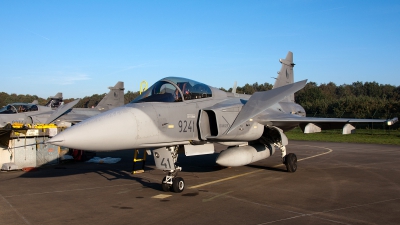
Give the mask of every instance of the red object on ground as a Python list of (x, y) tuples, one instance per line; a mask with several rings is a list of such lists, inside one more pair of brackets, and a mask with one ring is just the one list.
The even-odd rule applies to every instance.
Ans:
[(75, 161), (80, 161), (82, 160), (82, 156), (83, 152), (84, 151), (75, 149), (72, 151), (72, 155)]
[(35, 167), (25, 167), (21, 169), (26, 172), (36, 171), (38, 169)]

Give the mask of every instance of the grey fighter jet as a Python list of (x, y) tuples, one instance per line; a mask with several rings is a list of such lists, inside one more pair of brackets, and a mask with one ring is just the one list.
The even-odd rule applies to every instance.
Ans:
[(176, 175), (182, 168), (176, 165), (178, 153), (183, 152), (188, 156), (214, 153), (214, 143), (220, 143), (230, 147), (219, 155), (216, 162), (224, 166), (241, 166), (272, 156), (276, 147), (282, 152), (282, 159), (289, 172), (295, 172), (297, 168), (297, 159), (295, 154), (291, 153), (287, 154), (285, 146), (289, 143), (284, 132), (299, 126), (307, 133), (319, 131), (323, 128), (331, 129), (341, 127), (346, 134), (351, 132), (353, 123), (364, 122), (387, 122), (389, 125), (397, 120), (365, 119), (307, 118), (303, 107), (294, 102), (293, 94), (305, 86), (306, 80), (293, 83), (293, 56), (290, 51), (285, 59), (281, 60), (282, 66), (273, 89), (265, 92), (257, 92), (250, 96), (236, 93), (228, 93), (196, 81), (177, 77), (167, 77), (157, 82), (130, 103), (93, 117), (65, 130), (48, 141), (61, 146), (85, 150), (104, 151), (128, 149), (151, 149), (154, 156), (156, 167), (169, 173), (163, 179), (161, 184), (164, 191), (182, 192), (185, 186), (184, 180)]
[(0, 108), (0, 114), (14, 114), (28, 112), (46, 112), (59, 107), (59, 106), (63, 104), (63, 100), (62, 93), (58, 92), (55, 96), (50, 96), (49, 98), (50, 100), (43, 106), (39, 105), (38, 101), (36, 100), (35, 100), (31, 103), (12, 103)]
[[(26, 124), (32, 121), (31, 117), (35, 117), (36, 115), (57, 113), (64, 112), (73, 107), (73, 105), (69, 103), (68, 107), (63, 107), (58, 110), (54, 110), (63, 105), (63, 100), (62, 93), (58, 92), (55, 96), (51, 96), (49, 101), (43, 106), (38, 104), (38, 100), (35, 100), (31, 103), (12, 103), (5, 106), (0, 109), (0, 127), (4, 127), (8, 124), (20, 123), (21, 124)], [(78, 101), (74, 102), (77, 103)]]
[[(8, 124), (20, 123), (21, 124), (35, 124), (40, 123), (44, 124), (55, 123), (61, 126), (65, 126), (67, 127), (74, 123), (76, 123), (110, 109), (124, 105), (124, 82), (119, 82), (113, 87), (109, 87), (110, 91), (99, 103), (95, 108), (76, 108), (72, 109), (72, 107), (78, 103), (79, 99), (64, 105), (62, 103), (62, 94), (60, 93), (50, 99), (46, 106), (42, 106), (32, 103), (29, 104), (25, 103), (18, 103), (10, 104), (0, 109), (0, 127), (4, 127)], [(57, 111), (52, 109), (57, 108)]]

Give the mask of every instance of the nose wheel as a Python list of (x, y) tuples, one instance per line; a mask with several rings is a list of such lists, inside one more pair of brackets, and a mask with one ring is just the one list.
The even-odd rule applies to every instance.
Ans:
[(180, 193), (184, 190), (185, 186), (185, 184), (183, 178), (179, 177), (172, 178), (174, 177), (172, 176), (167, 176), (165, 177), (164, 177), (161, 184), (162, 190), (166, 192), (170, 192), (171, 191), (176, 193)]
[(172, 186), (171, 184), (167, 183), (167, 177), (164, 177), (161, 183), (162, 190), (165, 192), (169, 192)]

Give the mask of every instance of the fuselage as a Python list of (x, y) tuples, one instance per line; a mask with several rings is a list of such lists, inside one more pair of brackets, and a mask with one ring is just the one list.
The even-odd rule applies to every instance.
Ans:
[[(263, 118), (272, 113), (303, 113), (305, 109), (294, 103), (278, 103), (268, 109), (255, 118), (248, 121), (244, 124), (228, 134), (226, 133), (234, 121), (244, 104), (252, 96), (248, 95), (237, 95), (219, 90), (194, 81), (181, 78), (165, 78), (155, 84), (147, 91), (130, 103), (124, 106), (116, 108), (88, 119), (62, 132), (52, 139), (60, 145), (67, 147), (88, 150), (107, 151), (111, 150), (153, 148), (165, 146), (181, 145), (199, 142), (209, 142), (250, 141), (260, 138), (264, 129), (264, 125), (258, 122), (258, 117)], [(185, 86), (191, 88), (187, 91), (184, 90)], [(287, 129), (294, 128), (288, 125)]]

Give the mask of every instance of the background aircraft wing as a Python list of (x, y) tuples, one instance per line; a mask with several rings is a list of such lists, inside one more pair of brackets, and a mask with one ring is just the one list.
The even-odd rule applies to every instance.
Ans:
[(81, 99), (77, 99), (67, 104), (61, 106), (57, 108), (58, 109), (54, 111), (48, 119), (47, 118), (46, 124), (48, 124), (52, 122), (65, 113), (78, 103), (80, 100)]

